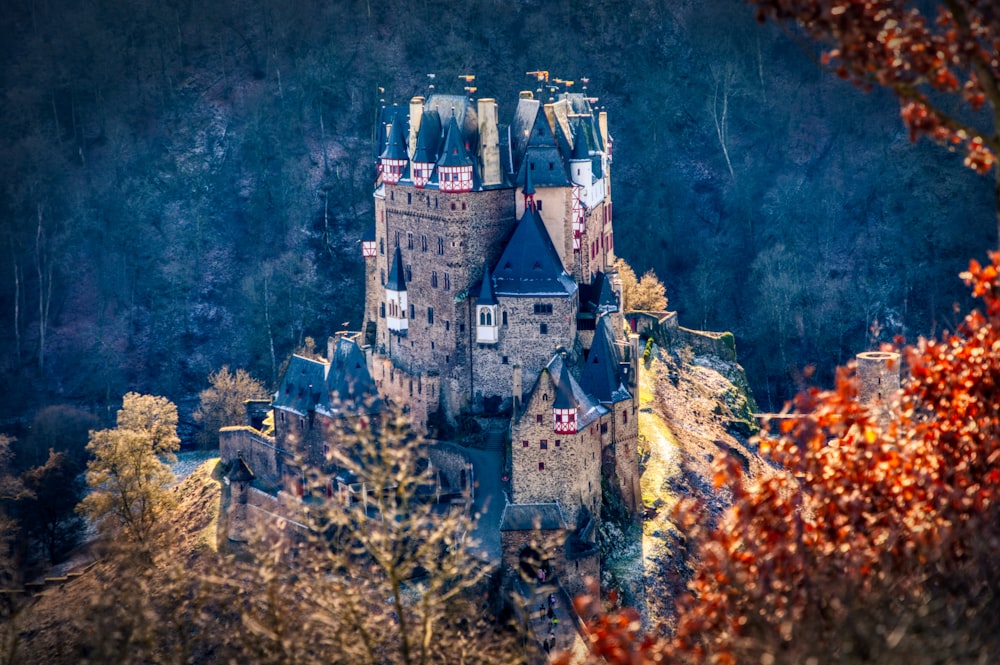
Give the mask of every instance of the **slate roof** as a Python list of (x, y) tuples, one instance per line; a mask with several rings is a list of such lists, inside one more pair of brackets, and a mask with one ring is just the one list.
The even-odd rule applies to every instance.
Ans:
[(406, 291), (405, 280), (405, 275), (403, 269), (400, 249), (397, 245), (394, 255), (393, 260), (385, 287), (388, 289), (400, 292)]
[(456, 120), (453, 116), (449, 121), (445, 139), (444, 146), (440, 157), (437, 163), (438, 166), (451, 167), (472, 166), (472, 160), (465, 148), (462, 134), (458, 127)]
[(583, 284), (580, 288), (581, 309), (587, 312), (600, 313), (619, 311), (617, 298), (611, 286), (610, 280), (605, 273), (597, 271), (591, 284)]
[(570, 184), (557, 143), (544, 112), (537, 112), (533, 124), (526, 142), (516, 181), (523, 182), (525, 176), (524, 171), (529, 169), (534, 171), (532, 175), (534, 186), (539, 187), (564, 187)]
[(283, 377), (272, 406), (304, 415), (311, 411), (332, 415), (340, 414), (343, 410), (340, 400), (354, 401), (348, 406), (357, 412), (370, 413), (377, 412), (382, 406), (377, 397), (377, 392), (361, 350), (353, 340), (341, 337), (336, 343), (330, 363), (293, 354)]
[(462, 142), (471, 146), (478, 146), (479, 124), (477, 111), (475, 106), (466, 96), (458, 95), (434, 94), (429, 97), (425, 104), (425, 110), (429, 110), (438, 114), (443, 124), (446, 124), (449, 119), (454, 118), (461, 131)]
[(325, 384), (328, 394), (338, 396), (342, 399), (361, 399), (375, 394), (375, 384), (367, 368), (367, 363), (361, 350), (355, 342), (342, 337), (336, 341)]
[[(512, 153), (511, 171), (519, 171), (530, 134), (540, 107), (540, 103), (537, 99), (519, 98), (513, 120), (510, 126), (510, 134)], [(521, 182), (520, 176), (516, 181)]]
[(436, 111), (424, 110), (419, 127), (414, 154), (412, 161), (420, 163), (434, 163), (438, 160), (439, 150), (442, 139), (442, 127), (440, 117)]
[(397, 120), (392, 123), (388, 138), (387, 144), (380, 157), (386, 159), (408, 159), (406, 140), (406, 135), (408, 131), (404, 126), (404, 121), (397, 116)]
[(598, 320), (593, 340), (581, 378), (582, 387), (591, 395), (603, 403), (615, 403), (631, 397), (621, 378), (619, 359), (609, 321), (609, 317), (603, 316)]
[(477, 305), (497, 305), (498, 303), (494, 294), (493, 287), (493, 280), (488, 263), (484, 263), (484, 269), (482, 283), (477, 301)]
[[(577, 428), (582, 430), (609, 411), (585, 391), (568, 370), (561, 354), (557, 354), (551, 359), (546, 368), (553, 380), (555, 388), (554, 408), (577, 408)], [(562, 403), (564, 406), (555, 406)]]
[(566, 522), (558, 503), (516, 504), (506, 503), (503, 514), (502, 513), (500, 531), (547, 530), (567, 529)]
[(273, 403), (275, 407), (289, 410), (301, 415), (305, 415), (317, 405), (321, 400), (325, 391), (326, 364), (303, 356), (293, 355), (286, 370)]
[(493, 273), (495, 293), (500, 296), (527, 297), (533, 296), (552, 297), (563, 297), (572, 295), (578, 288), (576, 283), (564, 270), (559, 256), (537, 211), (529, 208), (524, 212), (504, 250)]
[(376, 142), (373, 151), (373, 157), (377, 160), (384, 152), (388, 147), (391, 130), (386, 128), (391, 126), (406, 130), (403, 133), (404, 136), (408, 135), (408, 109), (393, 105), (395, 106), (383, 106), (381, 110), (377, 131)]

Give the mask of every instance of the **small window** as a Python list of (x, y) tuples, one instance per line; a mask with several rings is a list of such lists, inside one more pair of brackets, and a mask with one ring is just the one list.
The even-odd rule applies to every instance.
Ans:
[(538, 465), (538, 470), (540, 471), (544, 471), (545, 467), (545, 466), (544, 462), (539, 462)]
[(627, 424), (628, 420), (628, 417), (627, 410), (623, 409), (622, 413), (623, 419), (623, 423)]
[(395, 247), (399, 247), (400, 245), (400, 239), (401, 233), (397, 230), (394, 235), (395, 243)]
[(410, 304), (409, 308), (410, 312), (409, 310), (410, 319), (414, 319), (415, 317), (415, 308), (413, 304)]
[(522, 440), (522, 446), (523, 448), (527, 448), (529, 445), (529, 441), (527, 440)]
[(465, 331), (465, 325), (464, 323), (460, 323), (459, 327), (459, 331), (460, 333), (464, 333)]
[(448, 272), (443, 274), (444, 286), (444, 290), (450, 290), (451, 288), (450, 276)]
[(406, 281), (411, 283), (412, 279), (412, 270), (411, 265), (408, 264), (405, 269)]
[(502, 314), (502, 323), (503, 327), (508, 325), (508, 320), (507, 311), (503, 311)]
[(547, 335), (548, 333), (548, 327), (546, 323), (541, 323), (539, 327), (539, 333), (543, 335)]
[(444, 253), (444, 240), (441, 236), (437, 240), (437, 251), (438, 255), (443, 255)]
[(543, 206), (542, 207), (543, 202), (542, 200), (538, 200), (536, 204), (537, 210), (540, 211), (541, 211)]
[(407, 248), (412, 250), (414, 246), (413, 238), (413, 234), (411, 233), (407, 233)]
[(601, 426), (601, 433), (605, 435), (608, 431), (608, 424), (606, 423), (602, 423)]
[(380, 317), (383, 318), (385, 317), (385, 303), (381, 301), (380, 306)]
[(541, 439), (539, 442), (540, 446), (540, 450), (546, 450), (548, 447), (548, 443), (546, 439)]
[(462, 201), (461, 206), (461, 208), (463, 211), (467, 209), (467, 205), (465, 201)]
[(380, 269), (380, 278), (381, 282), (379, 282), (383, 285), (385, 285), (386, 281), (385, 269)]
[(422, 252), (426, 252), (428, 247), (427, 239), (427, 235), (421, 235), (421, 250)]
[(534, 311), (534, 314), (552, 314), (553, 310), (553, 305), (550, 303), (535, 303), (533, 307)]
[(408, 204), (412, 204), (412, 193), (407, 192), (407, 202)]
[(543, 416), (540, 414), (536, 414), (536, 424), (542, 424), (543, 420)]
[(450, 320), (446, 321), (445, 322), (445, 329), (446, 331), (450, 331)]
[[(434, 321), (434, 311), (432, 307), (428, 307), (427, 311), (427, 315), (428, 325), (433, 325)], [(433, 346), (433, 341), (432, 344)]]
[(508, 356), (502, 356), (502, 364), (509, 364), (509, 360)]
[(380, 254), (384, 255), (385, 254), (385, 250), (384, 239), (380, 237), (379, 242), (380, 250)]
[(432, 271), (431, 276), (431, 284), (432, 288), (437, 288), (438, 286), (438, 276), (436, 271)]
[(561, 447), (561, 440), (555, 440), (554, 444), (557, 448)]

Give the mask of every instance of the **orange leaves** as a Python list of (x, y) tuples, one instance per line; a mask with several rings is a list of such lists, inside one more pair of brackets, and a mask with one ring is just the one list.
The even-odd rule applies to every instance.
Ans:
[[(913, 140), (925, 135), (944, 145), (964, 145), (967, 153), (965, 165), (984, 174), (994, 166), (998, 147), (991, 110), (983, 107), (1000, 99), (1000, 63), (995, 56), (1000, 38), (1000, 23), (995, 18), (993, 3), (965, 0), (938, 3), (936, 16), (930, 21), (908, 0), (882, 0), (867, 2), (804, 0), (749, 0), (758, 7), (757, 18), (796, 22), (818, 41), (828, 46), (821, 59), (823, 66), (867, 89), (877, 84), (894, 93), (900, 100), (903, 118)], [(941, 94), (953, 96), (965, 109), (941, 99)], [(969, 138), (982, 137), (977, 143)]]

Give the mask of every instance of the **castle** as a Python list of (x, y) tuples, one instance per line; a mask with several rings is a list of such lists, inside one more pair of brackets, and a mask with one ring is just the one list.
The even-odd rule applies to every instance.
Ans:
[[(223, 430), (223, 457), (230, 462), (241, 456), (240, 475), (263, 486), (288, 486), (280, 459), (295, 446), (308, 458), (322, 458), (325, 430), (341, 415), (332, 396), (349, 399), (371, 394), (407, 409), (415, 427), (434, 439), (476, 422), (479, 429), (501, 431), (509, 445), (503, 464), (487, 472), (503, 476), (506, 502), (500, 524), (505, 579), (539, 564), (560, 576), (569, 592), (582, 591), (582, 578), (599, 572), (596, 533), (603, 492), (613, 489), (633, 512), (639, 508), (637, 336), (626, 332), (615, 266), (610, 170), (612, 159), (606, 112), (596, 112), (586, 95), (566, 93), (545, 103), (522, 91), (509, 124), (500, 124), (496, 101), (438, 94), (413, 97), (407, 106), (384, 106), (376, 132), (375, 220), (360, 245), (366, 266), (364, 331), (332, 338), (325, 361), (293, 356), (273, 402), (273, 435), (248, 427)], [(559, 546), (541, 546), (538, 533), (556, 534)], [(461, 479), (443, 474), (443, 485), (465, 482)], [(345, 488), (330, 488), (330, 496), (342, 496)], [(444, 459), (442, 469), (461, 467)]]

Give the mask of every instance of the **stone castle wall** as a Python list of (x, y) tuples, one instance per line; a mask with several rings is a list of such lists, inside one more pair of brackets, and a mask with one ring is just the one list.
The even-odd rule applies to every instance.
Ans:
[[(480, 406), (484, 398), (499, 397), (505, 408), (509, 406), (513, 391), (513, 368), (516, 363), (521, 367), (521, 394), (527, 393), (559, 347), (569, 350), (573, 349), (577, 331), (576, 313), (578, 296), (559, 298), (499, 298), (498, 316), (500, 320), (499, 341), (494, 345), (475, 345), (472, 355), (473, 378), (472, 383), (474, 405)], [(552, 314), (535, 314), (535, 304), (552, 305)], [(542, 325), (546, 325), (547, 333), (541, 333)]]
[[(509, 189), (453, 194), (401, 185), (386, 185), (385, 196), (380, 202), (384, 209), (384, 218), (376, 223), (376, 235), (380, 253), (377, 258), (379, 287), (389, 271), (389, 263), (398, 239), (404, 269), (407, 274), (407, 296), (412, 311), (407, 342), (391, 343), (378, 305), (372, 307), (378, 314), (377, 346), (380, 352), (391, 355), (399, 366), (418, 372), (466, 362), (457, 347), (466, 331), (467, 307), (462, 303), (472, 283), (481, 278), (484, 260), (496, 263), (502, 244), (514, 222), (513, 200)], [(379, 306), (385, 295), (379, 290)]]
[(410, 374), (400, 369), (386, 356), (374, 354), (372, 358), (372, 376), (381, 395), (396, 405), (407, 407), (412, 418), (413, 427), (419, 431), (426, 432), (429, 418), (438, 409), (441, 390), (441, 376), (435, 373), (421, 374)]
[(517, 503), (537, 503), (558, 502), (571, 528), (575, 527), (582, 508), (586, 508), (597, 519), (600, 514), (602, 450), (602, 425), (608, 424), (606, 419), (597, 420), (576, 434), (560, 434), (553, 431), (552, 401), (554, 397), (553, 383), (546, 372), (540, 380), (545, 382), (536, 388), (511, 434), (512, 484), (512, 502)]
[(247, 426), (233, 426), (220, 429), (220, 456), (223, 463), (230, 464), (241, 454), (259, 482), (265, 486), (276, 487), (281, 484), (281, 476), (283, 463), (288, 454), (276, 445), (275, 439)]

